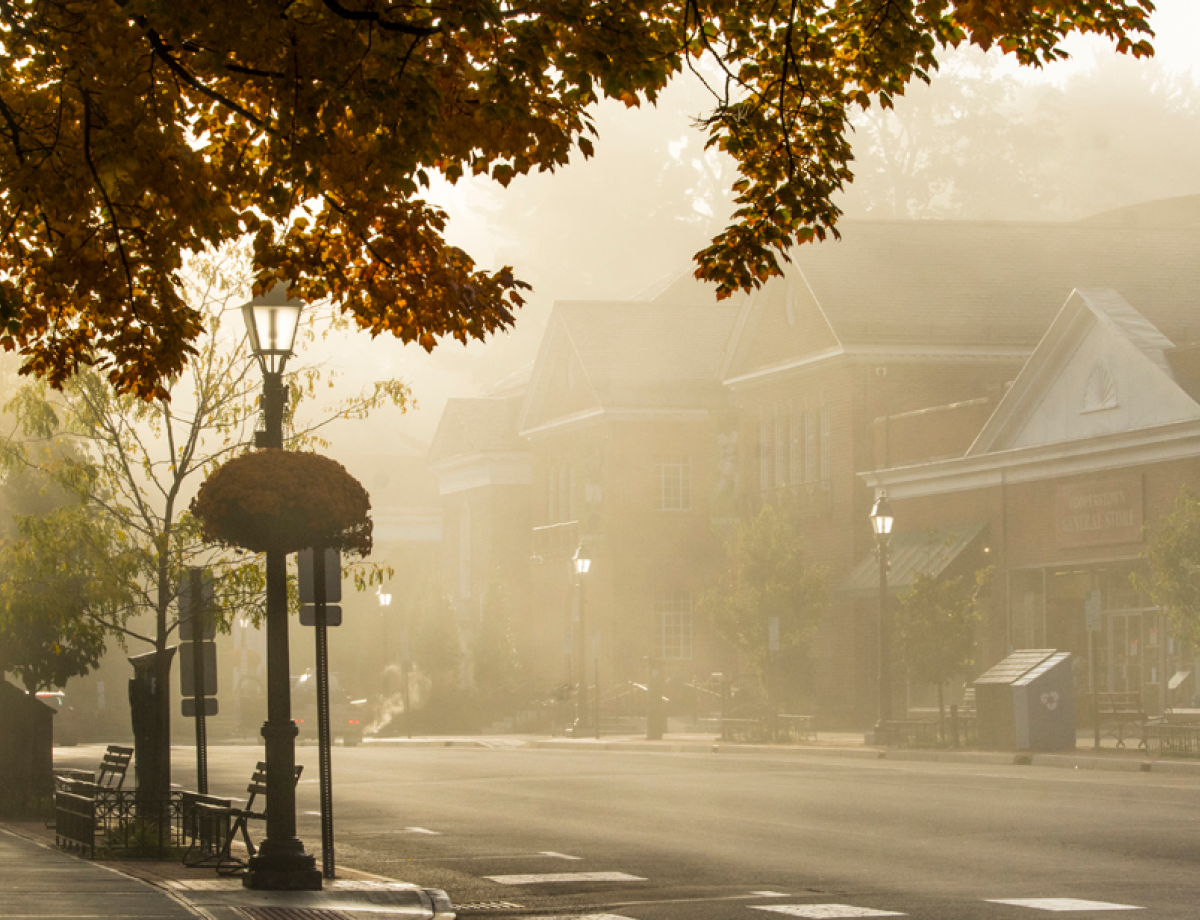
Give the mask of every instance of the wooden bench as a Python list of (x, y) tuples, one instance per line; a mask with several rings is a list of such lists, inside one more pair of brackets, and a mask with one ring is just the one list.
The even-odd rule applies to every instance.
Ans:
[(815, 717), (811, 715), (779, 714), (776, 718), (777, 740), (797, 742), (808, 741), (815, 741), (817, 737), (815, 725)]
[(181, 861), (187, 868), (220, 867), (221, 855), (231, 834), (233, 801), (184, 790), (181, 794), (180, 821), (181, 839), (188, 844)]
[(73, 769), (61, 769), (55, 771), (56, 780), (81, 781), (94, 784), (105, 789), (118, 790), (122, 788), (126, 773), (134, 753), (134, 748), (116, 745), (109, 745), (96, 772)]
[[(241, 807), (232, 806), (228, 801), (197, 795), (192, 807), (195, 834), (200, 837), (194, 850), (189, 850), (191, 857), (185, 857), (185, 865), (192, 867), (215, 867), (219, 875), (234, 875), (244, 870), (248, 863), (232, 854), (232, 845), (240, 832), (248, 856), (253, 857), (257, 850), (249, 835), (248, 822), (252, 820), (266, 821), (266, 812), (261, 803), (256, 809), (256, 801), (268, 795), (266, 762), (258, 762), (247, 789), (247, 799)], [(296, 764), (294, 783), (298, 782), (304, 766)]]
[(882, 731), (875, 743), (904, 748), (933, 748), (939, 746), (939, 724), (937, 719), (885, 720), (881, 725)]
[(1124, 748), (1128, 727), (1132, 726), (1136, 728), (1136, 735), (1143, 739), (1139, 746), (1145, 745), (1144, 732), (1147, 716), (1142, 706), (1140, 694), (1136, 691), (1117, 691), (1113, 692), (1097, 692), (1094, 704), (1098, 727), (1106, 736), (1116, 738), (1118, 748)]

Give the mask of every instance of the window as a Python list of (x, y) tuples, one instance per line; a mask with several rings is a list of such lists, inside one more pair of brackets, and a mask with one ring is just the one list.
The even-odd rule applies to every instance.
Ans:
[(760, 411), (760, 442), (759, 449), (760, 471), (760, 489), (765, 491), (774, 487), (774, 442), (775, 428), (772, 415), (765, 406)]
[(656, 656), (661, 659), (679, 660), (692, 658), (692, 610), (691, 593), (675, 591), (663, 593), (658, 600), (656, 615)]
[(464, 501), (460, 507), (459, 522), (459, 594), (462, 598), (471, 598), (472, 590), (472, 532), (470, 506)]
[(790, 425), (789, 438), (791, 443), (790, 462), (790, 480), (793, 484), (805, 481), (805, 464), (804, 435), (806, 414), (803, 408), (798, 409), (793, 406), (790, 415)]
[(547, 524), (555, 524), (575, 520), (575, 487), (573, 466), (563, 463), (548, 469)]
[(820, 423), (821, 410), (814, 411), (811, 406), (805, 414), (805, 482), (812, 482), (818, 480), (821, 450)]
[(690, 458), (685, 456), (678, 457), (663, 457), (658, 459), (660, 487), (658, 510), (690, 511), (691, 488), (690, 469)]
[(789, 413), (785, 414), (780, 406), (776, 406), (774, 414), (774, 431), (773, 436), (775, 448), (775, 455), (774, 466), (776, 487), (787, 485), (789, 481), (790, 463), (789, 453), (790, 443), (787, 428)]
[(819, 410), (820, 467), (819, 478), (824, 483), (828, 483), (830, 476), (830, 441), (829, 416), (826, 408), (823, 404)]

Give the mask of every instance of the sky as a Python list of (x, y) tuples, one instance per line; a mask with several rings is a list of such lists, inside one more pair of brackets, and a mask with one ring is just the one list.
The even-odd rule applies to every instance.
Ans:
[[(601, 130), (596, 160), (573, 164), (552, 177), (519, 178), (509, 193), (475, 180), (435, 187), (430, 197), (450, 213), (449, 240), (470, 252), (485, 269), (513, 263), (519, 276), (535, 284), (531, 306), (518, 315), (517, 328), (486, 343), (443, 342), (432, 354), (385, 336), (372, 340), (359, 332), (330, 342), (321, 358), (343, 373), (341, 387), (356, 387), (382, 376), (397, 376), (410, 384), (417, 405), (404, 416), (395, 411), (380, 412), (369, 425), (349, 423), (333, 430), (331, 453), (351, 469), (391, 453), (420, 451), (432, 438), (447, 397), (473, 396), (527, 362), (535, 352), (554, 300), (629, 298), (661, 276), (682, 269), (720, 223), (717, 215), (677, 213), (670, 225), (676, 232), (656, 235), (654, 248), (622, 230), (661, 190), (662, 162), (699, 157), (700, 139), (688, 122), (703, 104), (695, 86), (682, 84), (669, 88), (657, 109), (628, 110), (611, 103), (599, 115)], [(1200, 0), (1160, 0), (1152, 19), (1157, 60), (1170, 71), (1200, 79)], [(1115, 54), (1109, 42), (1075, 36), (1066, 44), (1072, 60), (1038, 70), (1007, 66), (1019, 79), (1057, 83)], [(531, 251), (538, 221), (554, 219), (554, 205), (571, 219), (562, 227), (562, 248), (549, 260)], [(663, 151), (640, 146), (651, 133), (668, 139)], [(624, 237), (638, 251), (620, 248)]]

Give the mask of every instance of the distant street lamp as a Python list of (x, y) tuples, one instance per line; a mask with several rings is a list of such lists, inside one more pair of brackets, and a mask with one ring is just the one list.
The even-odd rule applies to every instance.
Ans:
[(579, 737), (586, 732), (589, 719), (586, 657), (585, 581), (592, 561), (582, 541), (573, 556), (573, 565), (578, 584), (579, 610), (579, 637), (577, 641), (579, 668), (579, 688), (576, 699), (577, 705), (577, 715), (573, 737)]
[[(278, 550), (266, 551), (267, 720), (262, 729), (267, 770), (266, 836), (243, 878), (244, 887), (269, 890), (321, 890), (322, 874), (296, 834), (295, 789), (295, 740), (298, 730), (291, 716), (286, 567), (286, 553)], [(282, 449), (285, 396), (283, 368), (293, 348), (303, 302), (289, 298), (285, 288), (278, 285), (242, 307), (251, 348), (262, 370), (264, 430), (255, 432), (256, 447)]]
[(889, 542), (895, 518), (885, 492), (880, 491), (870, 517), (877, 544), (879, 568), (878, 687), (878, 719), (876, 727), (876, 739), (886, 734), (886, 724), (892, 717), (890, 665), (890, 640), (891, 626), (888, 597)]

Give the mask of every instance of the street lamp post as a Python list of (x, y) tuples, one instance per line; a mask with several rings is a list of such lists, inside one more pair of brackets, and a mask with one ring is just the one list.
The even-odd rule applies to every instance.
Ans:
[[(291, 717), (286, 568), (286, 553), (275, 549), (266, 551), (267, 720), (262, 729), (267, 769), (266, 835), (243, 878), (244, 887), (267, 890), (321, 890), (323, 877), (296, 834), (295, 790), (295, 740), (298, 729)], [(277, 286), (242, 307), (251, 346), (262, 370), (264, 430), (256, 432), (256, 447), (282, 449), (285, 396), (283, 368), (292, 351), (303, 303), (288, 297), (285, 289)]]
[(886, 723), (892, 719), (890, 664), (891, 622), (888, 592), (889, 543), (894, 521), (894, 515), (885, 492), (881, 491), (871, 512), (870, 517), (877, 544), (879, 567), (878, 684), (878, 719), (875, 732), (877, 740), (886, 735)]
[[(412, 738), (409, 675), (409, 651), (408, 626), (406, 620), (403, 626), (400, 655), (400, 673), (405, 727), (408, 738)], [(392, 600), (392, 594), (383, 591), (381, 586), (377, 591), (377, 596), (381, 611), (381, 615), (385, 616)], [(381, 633), (386, 637), (391, 636), (385, 624)], [(391, 662), (390, 645), (390, 638), (388, 638), (388, 651), (387, 660)]]
[(576, 699), (577, 705), (577, 716), (573, 736), (579, 737), (586, 733), (589, 718), (586, 659), (587, 654), (586, 635), (585, 603), (586, 599), (585, 588), (586, 577), (590, 569), (591, 559), (582, 541), (573, 556), (573, 565), (577, 580), (579, 595), (579, 613), (578, 626), (580, 635), (576, 643), (579, 653), (579, 687)]

